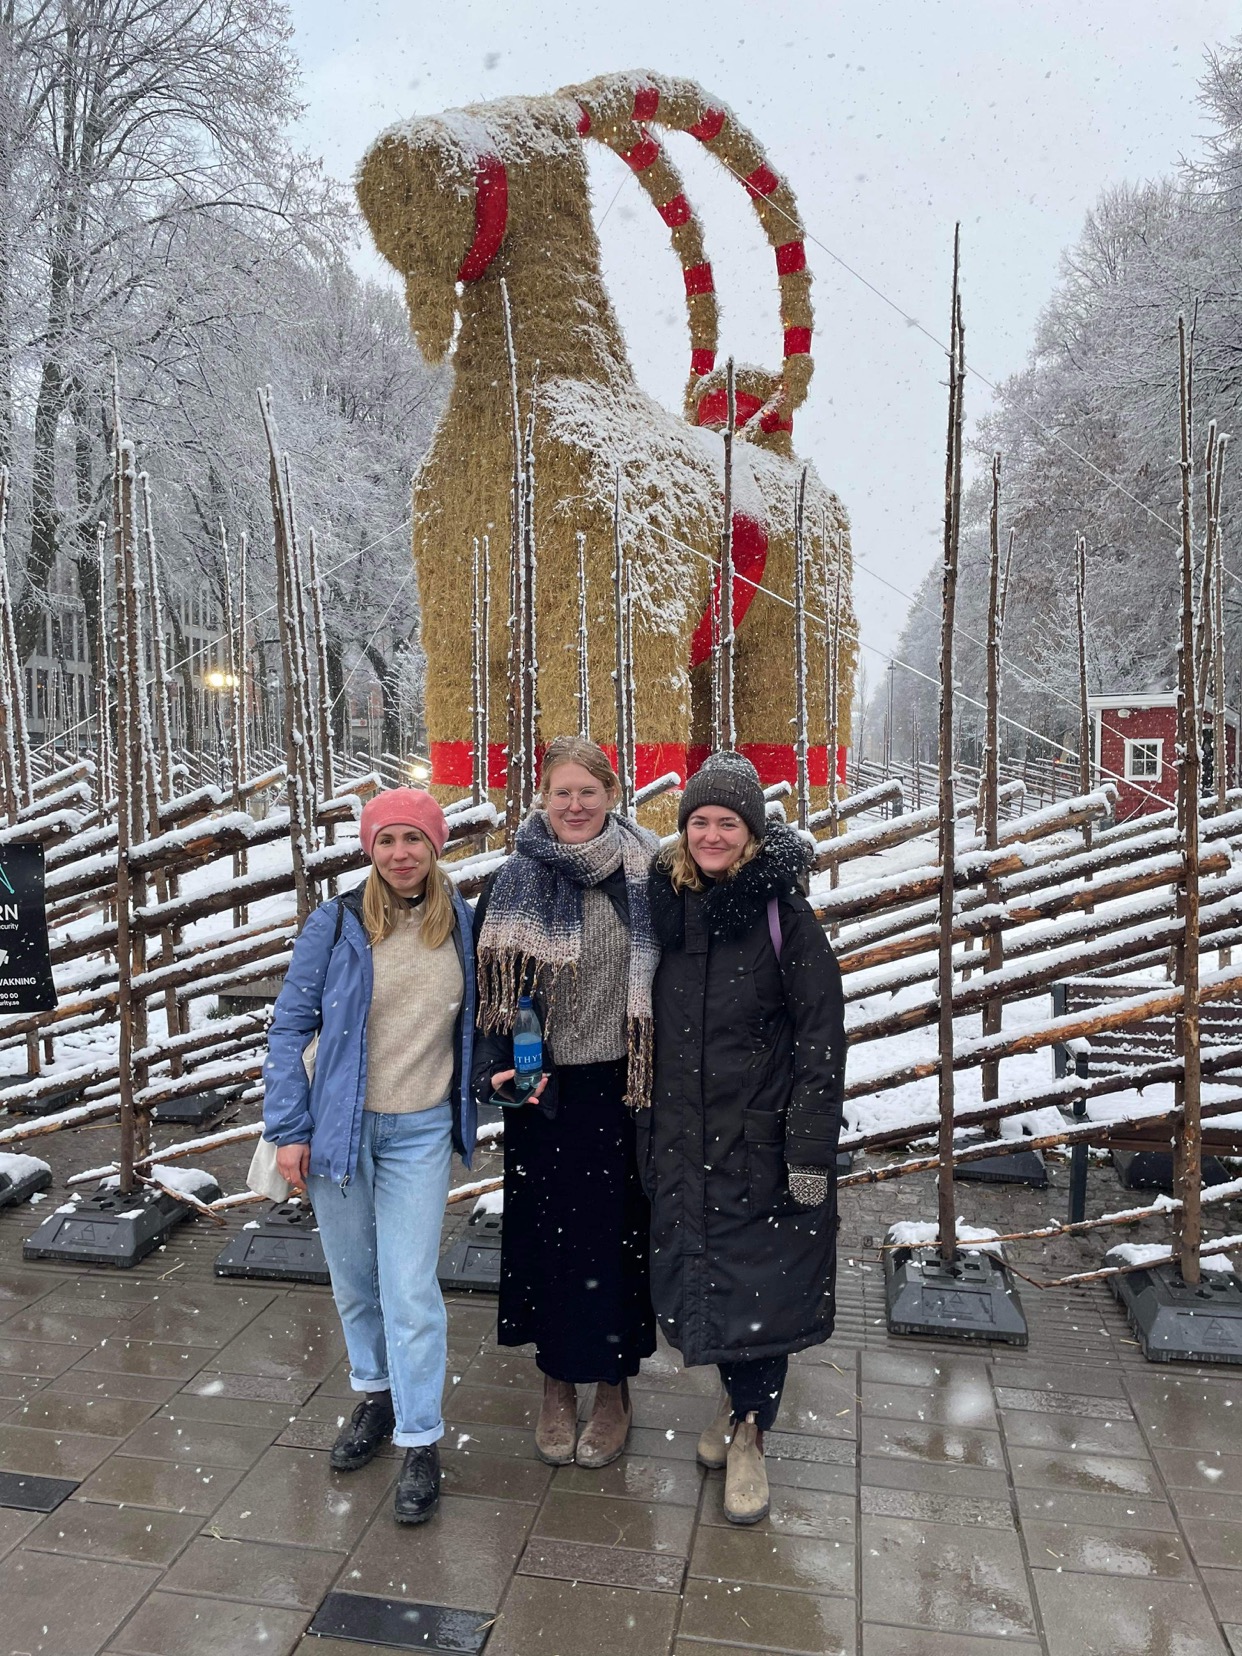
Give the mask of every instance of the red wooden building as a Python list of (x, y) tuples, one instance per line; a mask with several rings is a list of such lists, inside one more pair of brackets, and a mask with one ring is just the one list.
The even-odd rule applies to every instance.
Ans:
[[(1165, 809), (1175, 802), (1177, 781), (1176, 756), (1177, 693), (1173, 691), (1141, 694), (1121, 692), (1087, 698), (1092, 730), (1093, 766), (1098, 780), (1115, 782), (1119, 790), (1117, 821)], [(1237, 784), (1239, 731), (1238, 714), (1226, 707), (1226, 773), (1230, 786)], [(1210, 704), (1204, 723), (1202, 754), (1205, 791), (1215, 783)]]

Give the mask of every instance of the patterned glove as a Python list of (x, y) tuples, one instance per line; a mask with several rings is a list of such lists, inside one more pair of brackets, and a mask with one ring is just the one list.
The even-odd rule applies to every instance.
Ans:
[(808, 1208), (820, 1206), (826, 1201), (828, 1192), (828, 1172), (825, 1168), (789, 1165), (787, 1169), (790, 1195), (798, 1206)]

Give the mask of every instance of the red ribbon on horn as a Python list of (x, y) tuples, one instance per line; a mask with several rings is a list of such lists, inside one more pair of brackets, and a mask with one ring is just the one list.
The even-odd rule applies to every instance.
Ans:
[(465, 284), (480, 279), (496, 255), (507, 226), (508, 206), (508, 190), (507, 169), (498, 156), (492, 154), (478, 157), (475, 167), (475, 232), (473, 241), (457, 274), (457, 280)]

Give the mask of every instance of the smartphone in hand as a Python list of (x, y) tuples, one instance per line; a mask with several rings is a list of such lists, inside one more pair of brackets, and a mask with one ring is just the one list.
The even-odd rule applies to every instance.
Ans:
[(493, 1090), (489, 1102), (494, 1105), (510, 1109), (523, 1107), (528, 1104), (537, 1103), (547, 1083), (547, 1075), (543, 1073), (537, 1086), (519, 1097), (516, 1087), (515, 1072), (505, 1071), (493, 1076), (492, 1081)]

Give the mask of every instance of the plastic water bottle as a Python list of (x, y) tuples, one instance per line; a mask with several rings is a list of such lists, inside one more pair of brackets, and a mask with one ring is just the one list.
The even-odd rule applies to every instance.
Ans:
[(537, 1086), (542, 1074), (542, 1031), (539, 1019), (532, 1006), (531, 997), (523, 994), (519, 1000), (513, 1031), (514, 1077), (514, 1089), (519, 1100), (524, 1101)]

